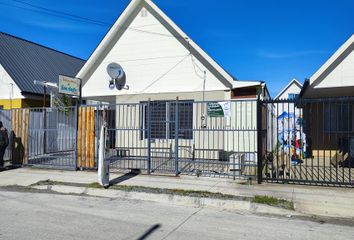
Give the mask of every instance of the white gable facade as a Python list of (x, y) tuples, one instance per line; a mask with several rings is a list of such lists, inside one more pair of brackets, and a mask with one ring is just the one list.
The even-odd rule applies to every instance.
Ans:
[(309, 79), (309, 85), (305, 91), (303, 95), (306, 98), (333, 97), (354, 96), (354, 34), (328, 59), (328, 61)]
[(21, 91), (17, 85), (8, 73), (3, 67), (0, 63), (0, 99), (22, 99), (24, 98), (21, 92)]
[[(137, 100), (151, 98), (174, 98), (178, 96), (182, 99), (191, 97), (201, 100), (204, 90), (206, 99), (219, 99), (230, 98), (230, 91), (234, 79), (218, 65), (191, 40), (165, 15), (151, 1), (133, 0), (131, 3), (106, 36), (78, 75), (83, 81), (83, 97), (87, 99), (102, 100), (115, 100), (121, 103), (135, 98)], [(107, 73), (107, 65), (113, 62), (120, 64), (124, 69), (129, 90), (109, 89), (109, 83), (110, 78)]]
[(291, 80), (289, 83), (285, 88), (281, 90), (277, 96), (276, 95), (275, 99), (287, 99), (291, 98), (291, 95), (296, 95), (300, 94), (302, 88), (302, 84), (296, 79)]
[(0, 99), (17, 99), (24, 98), (21, 93), (21, 91), (11, 77), (3, 67), (0, 63)]

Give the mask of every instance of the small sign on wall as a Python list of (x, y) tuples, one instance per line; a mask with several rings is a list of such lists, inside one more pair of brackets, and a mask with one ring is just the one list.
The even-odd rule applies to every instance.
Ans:
[(208, 103), (207, 109), (209, 118), (210, 117), (230, 117), (231, 115), (231, 102), (229, 101), (226, 101), (222, 102)]
[(80, 96), (80, 79), (75, 78), (61, 75), (59, 77), (59, 93), (63, 94), (76, 96)]

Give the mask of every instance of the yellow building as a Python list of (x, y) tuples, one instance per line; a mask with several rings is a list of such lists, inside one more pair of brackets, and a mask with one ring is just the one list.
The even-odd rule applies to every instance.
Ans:
[[(58, 83), (59, 75), (75, 76), (84, 64), (84, 60), (80, 59), (58, 51), (5, 33), (0, 32), (0, 108), (5, 110), (13, 108), (42, 107), (44, 104), (44, 87), (34, 84), (34, 80)], [(46, 104), (49, 105), (49, 98), (47, 95)]]

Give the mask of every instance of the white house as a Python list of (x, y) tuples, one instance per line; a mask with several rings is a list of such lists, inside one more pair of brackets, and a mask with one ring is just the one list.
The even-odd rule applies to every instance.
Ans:
[(276, 99), (296, 99), (299, 95), (301, 91), (302, 87), (302, 85), (298, 80), (294, 78), (281, 90), (275, 98)]
[[(177, 98), (186, 99), (203, 100), (203, 92), (205, 92), (205, 99), (213, 100), (228, 99), (232, 98), (231, 90), (238, 88), (253, 88), (253, 98), (263, 94), (265, 85), (260, 82), (251, 82), (235, 83), (235, 79), (219, 65), (196, 44), (169, 18), (150, 0), (132, 0), (88, 60), (76, 77), (83, 79), (83, 98), (119, 103), (130, 102), (136, 102), (149, 99), (173, 99)], [(120, 64), (125, 71), (129, 90), (121, 90), (108, 88), (110, 78), (107, 73), (106, 68), (112, 61)]]
[[(305, 121), (307, 125), (306, 131), (308, 136), (312, 137), (312, 155), (319, 156), (330, 159), (333, 166), (338, 166), (341, 161), (343, 166), (354, 166), (354, 65), (354, 33), (305, 83), (301, 92), (301, 96), (307, 104), (304, 109)], [(321, 99), (320, 103), (317, 99)]]
[(354, 96), (354, 34), (353, 34), (311, 77), (308, 82), (305, 83), (303, 90), (301, 94), (303, 98), (322, 98), (333, 97)]
[[(257, 110), (256, 101), (258, 97), (262, 99), (269, 96), (265, 83), (260, 81), (238, 81), (220, 66), (189, 37), (163, 12), (150, 0), (132, 0), (77, 75), (83, 82), (82, 95), (84, 99), (106, 102), (116, 104), (114, 124), (118, 130), (115, 135), (115, 148), (127, 149), (134, 156), (146, 155), (147, 137), (147, 131), (123, 130), (127, 129), (146, 129), (148, 120), (147, 103), (150, 99), (151, 105), (150, 112), (153, 123), (151, 127), (151, 136), (154, 148), (168, 148), (170, 158), (175, 154), (175, 127), (173, 123), (175, 116), (175, 107), (174, 102), (177, 98), (181, 103), (179, 107), (179, 128), (185, 128), (178, 133), (180, 151), (179, 156), (186, 159), (221, 159), (228, 152), (256, 153), (256, 119)], [(121, 66), (125, 74), (127, 88), (119, 90), (113, 86), (109, 87), (111, 79), (107, 73), (107, 66), (111, 63), (116, 63)], [(204, 101), (211, 101), (219, 103), (228, 109), (222, 117), (211, 116), (209, 110), (210, 105)], [(210, 149), (207, 154), (205, 149)]]

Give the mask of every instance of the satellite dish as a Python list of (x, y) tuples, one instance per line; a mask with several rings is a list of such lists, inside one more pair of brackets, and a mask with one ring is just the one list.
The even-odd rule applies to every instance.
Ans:
[(117, 79), (121, 78), (125, 75), (124, 72), (123, 68), (120, 65), (116, 63), (110, 63), (107, 67), (107, 72), (109, 76), (113, 79)]
[(116, 78), (115, 81), (115, 86), (119, 91), (123, 89), (129, 89), (129, 86), (126, 86), (126, 75), (123, 71), (123, 76), (120, 78)]
[(124, 89), (129, 90), (129, 86), (126, 86), (126, 75), (123, 69), (119, 64), (115, 63), (110, 63), (107, 67), (107, 72), (111, 79), (109, 82), (109, 88), (112, 89), (116, 88), (120, 91)]

